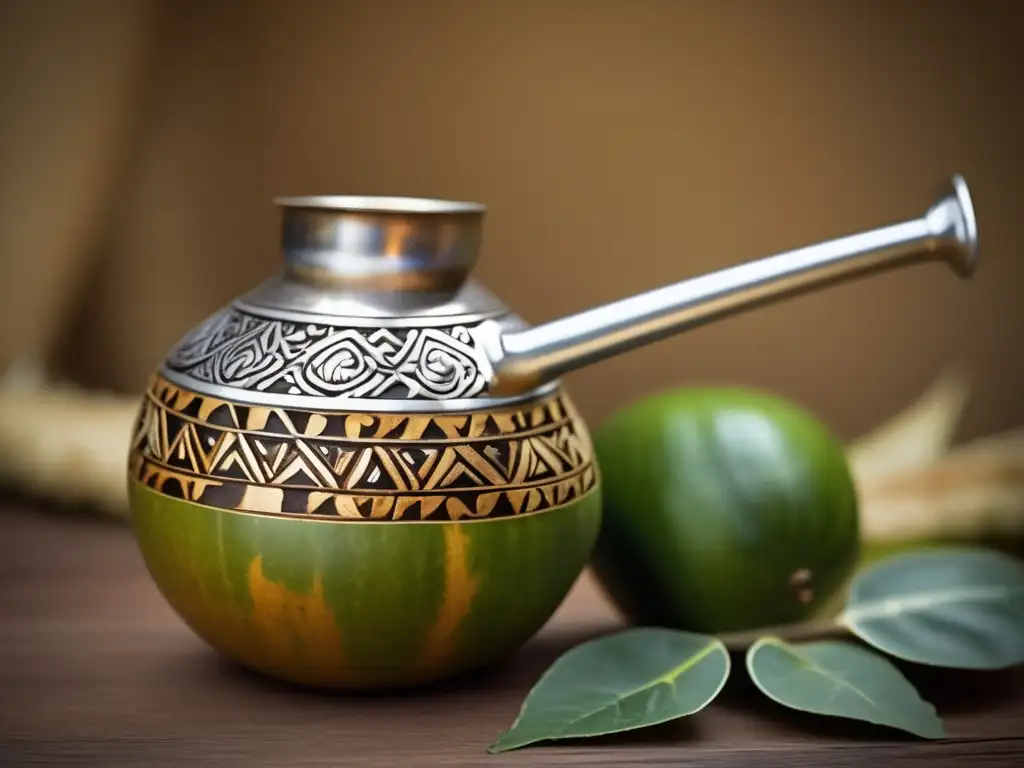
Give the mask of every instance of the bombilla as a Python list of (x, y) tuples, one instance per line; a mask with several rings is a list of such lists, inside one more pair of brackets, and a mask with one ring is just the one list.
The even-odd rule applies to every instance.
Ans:
[(978, 239), (975, 215), (966, 181), (957, 173), (940, 198), (920, 217), (763, 258), (669, 285), (523, 330), (501, 332), (494, 324), (481, 328), (481, 341), (491, 369), (491, 392), (500, 396), (521, 394), (573, 370), (714, 321), (785, 298), (901, 266), (931, 261), (945, 262), (960, 278), (969, 279), (978, 264)]

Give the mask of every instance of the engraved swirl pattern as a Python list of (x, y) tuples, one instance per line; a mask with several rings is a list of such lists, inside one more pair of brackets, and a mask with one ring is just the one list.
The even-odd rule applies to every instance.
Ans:
[(167, 369), (205, 383), (265, 393), (364, 399), (382, 398), (444, 400), (478, 397), (488, 385), (478, 362), (478, 352), (469, 326), (461, 325), (432, 328), (386, 329), (358, 329), (311, 323), (300, 323), (262, 317), (230, 308), (205, 320), (173, 349), (166, 362)]

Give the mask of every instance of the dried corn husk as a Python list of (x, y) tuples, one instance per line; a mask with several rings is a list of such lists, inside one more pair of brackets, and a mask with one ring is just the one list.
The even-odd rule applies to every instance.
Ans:
[(84, 507), (102, 515), (123, 518), (127, 513), (126, 463), (132, 428), (139, 401), (129, 396), (87, 391), (71, 386), (46, 384), (37, 366), (29, 364), (10, 368), (0, 383), (0, 484), (64, 508)]
[(859, 488), (868, 489), (893, 477), (907, 475), (931, 465), (948, 451), (969, 397), (969, 384), (966, 376), (959, 368), (951, 368), (939, 376), (917, 400), (900, 412), (848, 446), (847, 455)]
[(861, 493), (862, 535), (865, 542), (881, 545), (913, 541), (941, 540), (964, 541), (1024, 537), (1024, 428), (976, 440), (955, 448), (929, 466), (910, 472), (895, 474), (867, 485)]
[(951, 369), (942, 374), (914, 403), (849, 447), (848, 454), (860, 496), (862, 537), (868, 549), (898, 549), (900, 545), (948, 541), (996, 541), (1015, 538), (1024, 533), (1024, 430), (1017, 430), (950, 447), (970, 393), (967, 378), (960, 369)]

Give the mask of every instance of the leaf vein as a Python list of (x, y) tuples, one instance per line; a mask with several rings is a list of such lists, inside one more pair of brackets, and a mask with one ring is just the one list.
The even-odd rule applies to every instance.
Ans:
[(605, 709), (613, 707), (621, 713), (622, 702), (631, 697), (662, 684), (671, 685), (681, 675), (692, 668), (718, 648), (718, 641), (709, 643), (699, 652), (689, 658), (681, 664), (665, 673), (622, 694), (615, 694), (613, 700), (593, 709), (586, 711), (565, 723), (556, 730), (553, 735), (563, 737), (570, 728)]
[[(879, 707), (878, 703), (856, 686), (844, 678), (831, 672), (818, 664), (812, 659), (800, 654), (790, 646), (782, 643), (772, 642), (775, 647), (791, 655), (803, 666), (810, 671), (823, 677), (834, 684), (836, 690), (846, 688), (858, 695), (874, 707)], [(834, 693), (830, 700), (834, 698)]]
[(908, 613), (924, 611), (939, 605), (953, 603), (974, 601), (995, 602), (1003, 600), (1018, 594), (1024, 596), (1024, 587), (991, 586), (984, 587), (937, 590), (876, 601), (870, 601), (847, 608), (840, 618), (839, 623), (847, 625), (855, 622)]

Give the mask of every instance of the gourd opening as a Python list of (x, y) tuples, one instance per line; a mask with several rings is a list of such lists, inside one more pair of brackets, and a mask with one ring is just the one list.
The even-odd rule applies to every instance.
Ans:
[(286, 197), (274, 200), (282, 210), (281, 245), (287, 273), (292, 278), (322, 287), (341, 287), (355, 290), (448, 293), (458, 290), (474, 267), (478, 257), (486, 208), (482, 204), (428, 198), (337, 195), (333, 196)]

